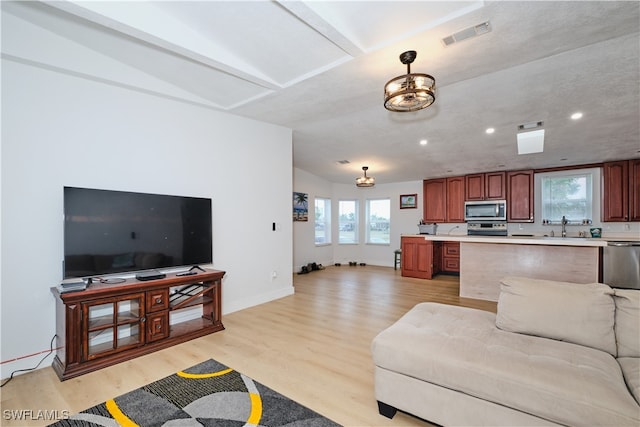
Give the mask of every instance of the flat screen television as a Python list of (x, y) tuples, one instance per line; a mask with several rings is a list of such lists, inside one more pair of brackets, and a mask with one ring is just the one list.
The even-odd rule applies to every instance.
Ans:
[(63, 278), (91, 278), (119, 273), (208, 264), (212, 262), (212, 228), (211, 199), (71, 187), (64, 187), (64, 251)]

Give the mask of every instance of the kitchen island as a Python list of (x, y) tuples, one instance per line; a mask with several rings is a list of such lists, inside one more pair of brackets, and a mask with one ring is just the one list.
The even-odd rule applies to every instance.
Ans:
[(607, 245), (607, 239), (583, 238), (539, 237), (492, 236), (444, 235), (409, 235), (401, 238), (421, 239), (433, 245), (439, 242), (460, 242), (460, 297), (497, 301), (499, 296), (501, 279), (507, 276), (522, 276), (541, 279), (587, 283), (599, 282), (602, 247)]

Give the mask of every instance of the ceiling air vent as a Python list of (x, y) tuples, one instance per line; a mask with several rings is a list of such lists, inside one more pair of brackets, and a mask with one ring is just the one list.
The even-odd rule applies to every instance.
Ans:
[(449, 46), (455, 43), (471, 38), (481, 35), (485, 34), (491, 31), (491, 25), (489, 21), (464, 29), (442, 39), (442, 41), (445, 46)]
[(531, 122), (519, 125), (518, 127), (518, 131), (528, 131), (536, 129), (540, 129), (543, 128), (543, 123), (542, 121), (538, 121), (536, 122)]

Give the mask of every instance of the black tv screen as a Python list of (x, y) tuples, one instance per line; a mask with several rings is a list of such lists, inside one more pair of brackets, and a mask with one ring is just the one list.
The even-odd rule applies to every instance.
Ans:
[(212, 230), (211, 199), (70, 187), (64, 187), (64, 278), (93, 277), (117, 273), (205, 264), (212, 263)]

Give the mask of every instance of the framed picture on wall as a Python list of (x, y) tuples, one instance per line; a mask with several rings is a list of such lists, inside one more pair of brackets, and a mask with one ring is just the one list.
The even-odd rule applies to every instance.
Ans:
[(293, 192), (293, 221), (308, 221), (308, 193)]
[(400, 209), (412, 209), (417, 208), (417, 194), (408, 194), (404, 195), (400, 195)]

